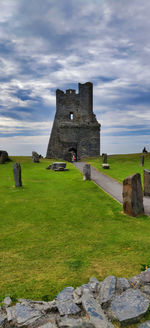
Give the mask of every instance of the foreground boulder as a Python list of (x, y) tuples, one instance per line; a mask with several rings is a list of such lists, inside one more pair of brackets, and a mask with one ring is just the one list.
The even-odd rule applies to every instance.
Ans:
[(149, 302), (147, 298), (143, 295), (139, 289), (133, 290), (135, 289), (128, 289), (120, 295), (115, 297), (112, 302), (111, 305), (111, 309), (114, 314), (114, 317), (122, 324), (124, 324), (138, 321), (147, 311), (149, 306)]

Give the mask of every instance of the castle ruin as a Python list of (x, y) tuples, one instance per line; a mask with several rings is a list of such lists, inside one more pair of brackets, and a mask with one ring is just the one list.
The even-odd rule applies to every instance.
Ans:
[(100, 155), (100, 126), (93, 111), (93, 84), (90, 82), (84, 84), (78, 83), (78, 89), (79, 91), (76, 95), (76, 91), (73, 89), (66, 90), (65, 93), (57, 88), (56, 93), (56, 112), (52, 130), (47, 150), (46, 158), (61, 158), (66, 160), (70, 160), (73, 152), (76, 156), (76, 158), (80, 159), (84, 157), (91, 157)]

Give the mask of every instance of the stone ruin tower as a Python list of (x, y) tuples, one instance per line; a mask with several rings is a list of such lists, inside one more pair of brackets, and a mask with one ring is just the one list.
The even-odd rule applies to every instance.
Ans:
[(100, 126), (93, 111), (93, 83), (88, 82), (84, 84), (78, 83), (78, 89), (79, 91), (76, 95), (76, 91), (73, 89), (66, 90), (65, 93), (57, 88), (56, 93), (56, 112), (52, 130), (47, 150), (46, 158), (61, 158), (70, 161), (73, 153), (75, 154), (78, 159), (85, 157), (100, 156)]

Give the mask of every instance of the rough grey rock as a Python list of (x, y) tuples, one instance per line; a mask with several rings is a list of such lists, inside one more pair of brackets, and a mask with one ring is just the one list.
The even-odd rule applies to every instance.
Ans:
[(147, 270), (142, 272), (139, 277), (140, 277), (141, 282), (146, 283), (150, 283), (150, 271), (148, 268)]
[(29, 306), (25, 306), (18, 303), (16, 305), (11, 308), (7, 308), (7, 311), (8, 321), (12, 321), (16, 322), (18, 326), (26, 326), (34, 323), (43, 316), (41, 312)]
[(150, 328), (150, 320), (147, 321), (139, 325), (138, 324), (138, 328)]
[(33, 151), (32, 154), (32, 161), (35, 163), (39, 163), (39, 154), (37, 152)]
[(89, 322), (81, 319), (79, 319), (69, 318), (65, 316), (63, 317), (58, 317), (56, 318), (56, 322), (59, 328), (95, 328), (92, 323)]
[(91, 277), (89, 282), (90, 290), (95, 296), (97, 296), (100, 290), (101, 284), (95, 277)]
[(75, 314), (79, 313), (82, 310), (71, 300), (67, 300), (69, 301), (62, 302), (62, 301), (57, 303), (57, 307), (60, 314), (60, 315), (64, 315)]
[(13, 169), (14, 176), (15, 182), (15, 186), (17, 187), (21, 187), (22, 186), (21, 173), (21, 167), (19, 163), (15, 163)]
[(94, 298), (90, 293), (89, 291), (85, 291), (82, 297), (82, 304), (84, 309), (89, 317), (90, 321), (95, 327), (96, 328), (110, 328), (114, 327), (108, 320), (105, 315), (99, 303)]
[(54, 300), (50, 302), (38, 301), (29, 301), (28, 303), (24, 302), (23, 301), (22, 305), (28, 305), (36, 309), (37, 310), (41, 311), (43, 313), (56, 312), (57, 310), (57, 302)]
[(150, 301), (150, 285), (143, 285), (145, 286), (141, 287), (141, 292), (145, 294), (146, 294), (146, 296)]
[(141, 181), (141, 177), (139, 173), (137, 173), (126, 178), (123, 182), (123, 194), (122, 192), (123, 198), (123, 207), (124, 211), (126, 214), (134, 217), (141, 214), (144, 214), (143, 197), (142, 186)]
[(116, 277), (112, 276), (108, 276), (102, 283), (101, 285), (100, 294), (100, 298), (101, 304), (105, 307), (107, 306), (112, 299), (115, 294), (116, 288)]
[(103, 156), (103, 163), (106, 164), (107, 164), (107, 153), (103, 153), (102, 158)]
[(91, 168), (90, 164), (85, 164), (83, 168), (83, 178), (84, 182), (86, 180), (91, 180)]
[(136, 275), (138, 276), (134, 276), (132, 277), (128, 280), (130, 284), (131, 288), (140, 288), (142, 285), (141, 278), (140, 280), (140, 275)]
[(6, 315), (5, 317), (4, 312), (3, 314), (0, 308), (0, 327), (3, 327), (3, 325), (6, 319)]
[(6, 306), (10, 306), (12, 302), (11, 298), (9, 297), (5, 297), (3, 301), (3, 304)]
[(147, 311), (149, 306), (149, 302), (140, 291), (139, 289), (128, 289), (120, 295), (115, 297), (112, 302), (111, 305), (111, 309), (114, 314), (114, 315), (121, 324), (129, 323), (138, 321)]
[(121, 293), (127, 289), (131, 287), (130, 284), (126, 278), (117, 278), (116, 291), (120, 293)]
[(38, 328), (56, 328), (58, 327), (54, 324), (56, 323), (47, 322), (49, 323), (46, 323), (37, 327)]
[(74, 299), (73, 298), (73, 294), (74, 288), (72, 287), (67, 287), (65, 288), (56, 296), (56, 300), (59, 301), (64, 301), (62, 302), (66, 301)]

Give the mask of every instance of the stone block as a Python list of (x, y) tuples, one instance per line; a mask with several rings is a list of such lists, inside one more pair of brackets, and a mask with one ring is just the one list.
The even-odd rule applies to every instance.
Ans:
[(90, 164), (85, 164), (83, 168), (83, 180), (91, 180), (91, 168)]
[(144, 169), (144, 195), (146, 196), (150, 196), (150, 170), (146, 169)]
[(105, 169), (109, 169), (110, 167), (108, 163), (104, 163), (103, 165), (102, 163), (102, 168)]
[(82, 303), (83, 307), (89, 318), (91, 323), (93, 324), (95, 328), (102, 328), (100, 327), (106, 328), (110, 328), (114, 327), (108, 320), (105, 314), (100, 305), (94, 297), (92, 297), (91, 293), (90, 293), (87, 291), (83, 294), (82, 299)]
[(147, 321), (139, 325), (138, 328), (150, 328), (150, 320)]
[(123, 207), (124, 211), (126, 214), (134, 217), (141, 214), (144, 214), (143, 197), (142, 187), (141, 182), (141, 177), (139, 173), (137, 173), (124, 179), (123, 184)]
[(55, 162), (51, 165), (51, 169), (55, 171), (64, 171), (66, 167), (66, 163), (64, 162)]
[(21, 187), (22, 186), (21, 173), (21, 167), (19, 163), (15, 163), (13, 168), (15, 183), (15, 187)]
[(109, 276), (105, 278), (101, 285), (100, 294), (100, 298), (101, 304), (104, 306), (102, 307), (106, 307), (112, 299), (115, 294), (116, 288), (116, 281), (117, 283), (116, 277), (112, 276)]
[(122, 324), (130, 323), (138, 321), (147, 311), (149, 306), (149, 302), (146, 297), (143, 296), (139, 289), (128, 289), (120, 295), (115, 297), (112, 302), (111, 305), (111, 309), (115, 316), (118, 321)]

